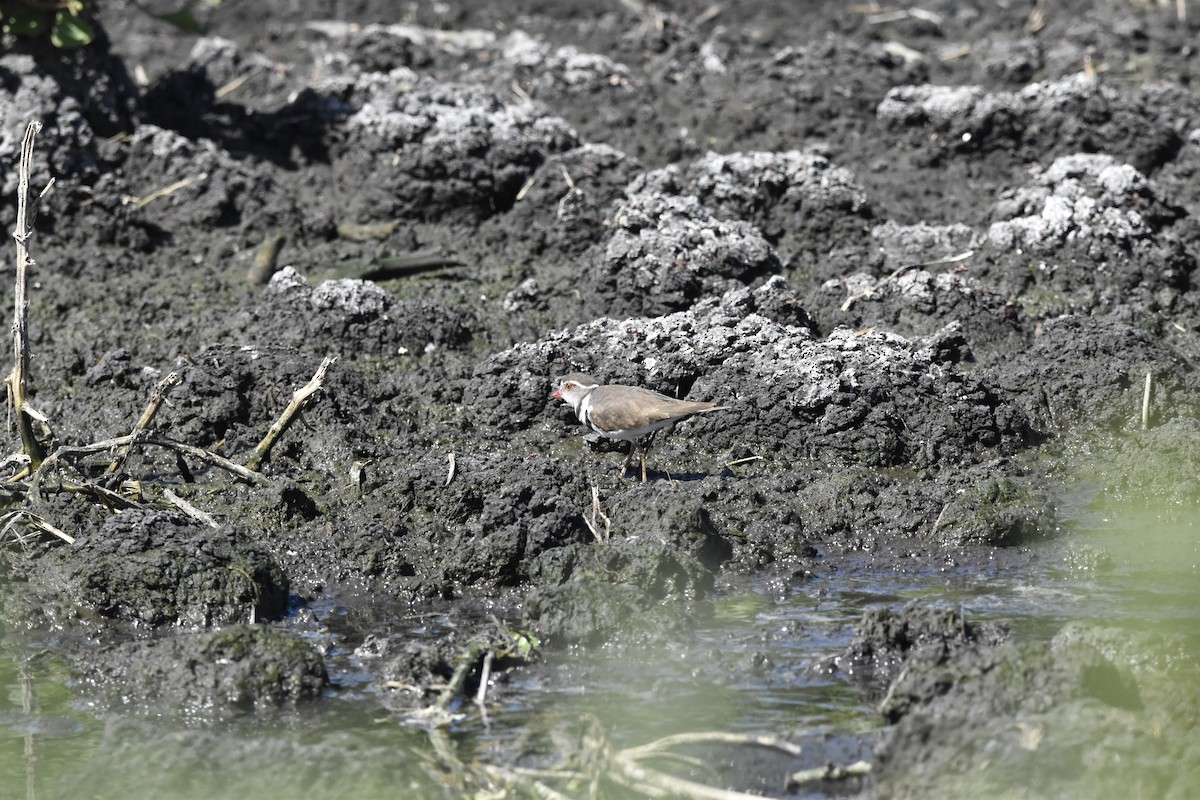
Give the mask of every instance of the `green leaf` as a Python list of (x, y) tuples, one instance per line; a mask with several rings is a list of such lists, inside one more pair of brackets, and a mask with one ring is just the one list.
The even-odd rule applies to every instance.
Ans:
[(203, 28), (188, 9), (182, 9), (178, 11), (158, 14), (154, 14), (155, 17), (185, 31), (198, 34), (203, 33)]
[(3, 18), (3, 32), (25, 37), (32, 37), (40, 35), (45, 31), (49, 21), (49, 16), (44, 13), (20, 4), (15, 4), (10, 6), (6, 5), (6, 12)]
[(516, 645), (516, 653), (523, 659), (528, 659), (536, 649), (540, 646), (540, 642), (536, 637), (529, 633), (524, 631), (518, 631), (513, 634)]
[(93, 41), (95, 34), (94, 30), (85, 17), (77, 16), (66, 11), (60, 11), (56, 13), (51, 33), (51, 41), (57, 47), (68, 49), (86, 45)]

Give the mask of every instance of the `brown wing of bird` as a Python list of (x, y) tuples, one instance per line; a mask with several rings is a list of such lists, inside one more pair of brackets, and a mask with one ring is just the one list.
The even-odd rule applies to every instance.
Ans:
[(698, 413), (727, 409), (710, 402), (695, 402), (671, 398), (656, 392), (638, 387), (613, 386), (599, 388), (593, 394), (593, 409), (589, 419), (606, 430), (632, 430), (663, 420), (681, 420)]

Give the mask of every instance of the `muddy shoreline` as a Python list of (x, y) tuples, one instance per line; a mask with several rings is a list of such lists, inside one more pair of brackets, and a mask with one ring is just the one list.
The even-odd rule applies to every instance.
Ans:
[[(1081, 576), (1111, 568), (1113, 555), (1072, 541), (1064, 496), (1123, 497), (1181, 519), (1196, 507), (1200, 114), (1190, 45), (1200, 21), (1136, 3), (959, 4), (891, 14), (816, 2), (802, 12), (773, 3), (591, 3), (411, 4), (399, 17), (388, 3), (250, 3), (229, 1), (207, 13), (208, 36), (187, 36), (120, 2), (105, 7), (106, 39), (78, 52), (9, 39), (0, 62), (0, 213), (16, 215), (16, 159), (25, 123), (40, 120), (33, 182), (57, 181), (37, 216), (30, 298), (31, 402), (50, 424), (39, 432), (50, 451), (127, 434), (164, 377), (177, 373), (151, 434), (241, 463), (326, 356), (337, 356), (320, 389), (250, 482), (174, 448), (142, 443), (114, 472), (112, 453), (66, 452), (56, 467), (8, 484), (5, 508), (70, 533), (72, 546), (24, 527), (5, 546), (0, 617), (25, 654), (50, 649), (71, 676), (72, 692), (114, 730), (165, 714), (183, 716), (212, 757), (211, 725), (338, 704), (349, 694), (395, 724), (458, 725), (485, 680), (515, 704), (546, 653), (565, 677), (572, 657), (691, 646), (737, 587), (793, 599), (846, 575), (952, 574), (979, 583), (1053, 557)], [(738, 790), (782, 796), (950, 797), (1034, 784), (1046, 795), (1087, 797), (1116, 781), (1162, 797), (1196, 790), (1199, 760), (1190, 739), (1198, 664), (1189, 643), (1080, 622), (1036, 639), (942, 603), (896, 600), (843, 627), (846, 648), (796, 670), (859, 694), (880, 728), (810, 740), (791, 730), (766, 733), (804, 742), (805, 756), (723, 753), (736, 767), (709, 779)], [(649, 483), (621, 477), (622, 448), (588, 439), (569, 408), (549, 399), (553, 377), (575, 371), (731, 408), (689, 420), (655, 446)], [(744, 662), (752, 674), (774, 674), (787, 632)], [(801, 770), (862, 759), (870, 774), (795, 777)], [(451, 791), (478, 790), (494, 773), (457, 770)], [(511, 750), (479, 761), (507, 771), (526, 764)]]

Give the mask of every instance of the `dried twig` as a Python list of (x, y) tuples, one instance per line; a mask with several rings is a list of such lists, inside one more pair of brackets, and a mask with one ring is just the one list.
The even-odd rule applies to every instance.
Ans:
[(733, 460), (725, 463), (726, 467), (730, 468), (755, 461), (764, 460), (764, 456), (756, 455)]
[(394, 256), (379, 257), (368, 261), (346, 263), (320, 273), (319, 280), (361, 279), (377, 281), (394, 279), (447, 268), (467, 265), (454, 255), (447, 254), (438, 248), (428, 248)]
[(356, 460), (351, 464), (350, 475), (351, 481), (350, 485), (356, 497), (363, 497), (364, 487), (366, 479), (366, 468), (371, 463), (370, 461)]
[(1150, 405), (1152, 393), (1152, 373), (1147, 371), (1144, 387), (1141, 411), (1141, 426), (1143, 430), (1148, 430), (1149, 422)]
[(795, 757), (801, 753), (800, 746), (772, 737), (747, 735), (725, 732), (696, 732), (672, 735), (647, 744), (614, 752), (610, 758), (611, 770), (610, 777), (629, 788), (655, 796), (668, 795), (705, 800), (747, 800), (755, 795), (724, 789), (677, 777), (642, 764), (643, 759), (673, 755), (668, 748), (682, 744), (713, 743), (763, 747), (777, 750)]
[(161, 437), (149, 436), (137, 436), (130, 434), (79, 446), (68, 446), (60, 447), (46, 458), (32, 476), (32, 484), (36, 485), (51, 467), (64, 457), (75, 455), (84, 455), (127, 446), (141, 446), (150, 445), (162, 447), (193, 457), (230, 472), (249, 483), (261, 485), (270, 485), (271, 481), (261, 474), (228, 460), (216, 454), (188, 444)]
[(68, 456), (84, 455), (132, 445), (136, 439), (132, 434), (99, 441), (87, 445), (71, 446), (62, 446), (58, 448), (45, 458), (32, 475), (32, 483), (36, 484), (44, 474), (61, 459)]
[(17, 244), (17, 260), (13, 330), (15, 364), (7, 379), (11, 407), (22, 442), (23, 451), (30, 459), (29, 470), (36, 470), (45, 456), (44, 449), (35, 436), (31, 417), (26, 406), (26, 375), (29, 363), (29, 347), (27, 309), (27, 271), (33, 264), (28, 252), (28, 240), (32, 233), (28, 201), (29, 179), (35, 139), (42, 126), (40, 122), (32, 121), (27, 127), (22, 143), (18, 182), (18, 205), (16, 225), (13, 236)]
[(249, 69), (220, 87), (216, 91), (214, 96), (218, 99), (222, 99), (238, 89), (248, 80), (259, 73), (265, 68), (264, 64), (259, 63), (254, 65)]
[(186, 188), (196, 182), (202, 182), (208, 179), (208, 173), (202, 173), (179, 180), (162, 188), (156, 190), (142, 197), (122, 197), (123, 202), (131, 204), (140, 209), (152, 202)]
[[(592, 501), (592, 509), (591, 518), (584, 516), (584, 521), (587, 526), (597, 541), (605, 541), (611, 536), (611, 523), (610, 519), (602, 510), (600, 505), (599, 490), (595, 485), (591, 485)], [(603, 536), (600, 534), (597, 523), (597, 517), (603, 520), (604, 526), (604, 532)]]
[(530, 176), (518, 191), (514, 198), (514, 202), (519, 202), (523, 199), (536, 183), (536, 179), (534, 176)]
[(912, 19), (923, 21), (939, 28), (943, 25), (942, 17), (936, 13), (917, 8), (891, 11), (880, 11), (869, 15), (865, 18), (868, 24), (887, 24)]
[[(502, 767), (479, 763), (478, 768), (492, 781), (498, 782), (509, 788), (525, 789), (537, 797), (546, 800), (571, 800), (570, 796), (559, 792), (537, 779), (542, 776), (539, 771), (526, 768)], [(547, 777), (555, 779), (571, 778), (556, 772), (550, 772)]]
[(627, 787), (654, 796), (664, 795), (707, 800), (760, 800), (761, 796), (728, 790), (681, 778), (648, 767), (633, 759), (625, 757), (618, 753), (612, 759), (611, 764), (615, 768), (611, 777)]
[(180, 377), (178, 373), (173, 371), (156, 384), (149, 401), (141, 416), (136, 423), (130, 434), (131, 443), (118, 449), (117, 455), (107, 469), (107, 474), (115, 476), (124, 466), (130, 452), (132, 443), (142, 432), (146, 430), (155, 416), (170, 389), (180, 383)]
[(60, 447), (54, 451), (26, 475), (19, 474), (10, 479), (10, 483), (22, 477), (29, 477), (28, 494), (35, 498), (39, 495), (41, 485), (49, 471), (62, 458), (73, 455), (84, 455), (89, 453), (100, 452), (124, 445), (132, 441), (132, 437), (125, 436), (94, 443), (90, 445), (78, 446), (66, 446)]
[(575, 182), (564, 165), (559, 164), (560, 171), (570, 191), (571, 190), (575, 190), (576, 186)]
[[(646, 765), (647, 760), (667, 757), (701, 765), (706, 762), (671, 751), (677, 745), (712, 744), (766, 747), (796, 758), (801, 752), (799, 745), (768, 736), (746, 735), (728, 732), (701, 732), (676, 734), (639, 746), (617, 750), (594, 721), (579, 741), (579, 752), (570, 752), (559, 766), (533, 768), (463, 762), (443, 738), (434, 741), (438, 757), (459, 783), (460, 790), (478, 783), (494, 791), (497, 782), (519, 794), (559, 800), (568, 796), (597, 796), (601, 780), (608, 780), (628, 790), (652, 797), (676, 797), (688, 800), (749, 800), (760, 797), (675, 776)], [(797, 772), (791, 777), (795, 784), (823, 778), (834, 780), (866, 774), (872, 766), (862, 761), (845, 767), (828, 766), (817, 770)], [(569, 794), (562, 793), (550, 783), (569, 785)], [(445, 736), (442, 731), (430, 731), (431, 736)]]
[(475, 699), (475, 703), (479, 709), (485, 727), (490, 727), (487, 709), (485, 702), (491, 674), (492, 665), (495, 658), (495, 651), (489, 649), (485, 654), (481, 670), (480, 680)]
[(251, 470), (256, 470), (261, 462), (269, 452), (274, 443), (308, 401), (321, 387), (328, 367), (336, 360), (336, 356), (326, 356), (308, 384), (294, 392), (291, 401), (278, 420), (273, 424), (246, 463), (246, 467)]
[(865, 776), (871, 772), (873, 766), (868, 762), (861, 760), (845, 767), (830, 765), (796, 772), (789, 776), (789, 783), (794, 786), (800, 784), (818, 781), (826, 781), (843, 780), (853, 777)]
[(0, 516), (0, 521), (4, 521), (3, 527), (0, 531), (0, 541), (10, 530), (18, 541), (23, 541), (25, 537), (16, 532), (16, 526), (19, 521), (26, 520), (30, 526), (37, 530), (57, 537), (68, 544), (74, 544), (75, 538), (49, 523), (39, 515), (24, 509), (19, 509)]
[(336, 231), (340, 238), (355, 242), (378, 241), (387, 240), (401, 224), (398, 220), (384, 223), (364, 224), (349, 222), (342, 222), (337, 224)]
[(682, 744), (715, 743), (754, 746), (777, 750), (787, 755), (798, 756), (802, 754), (801, 746), (775, 737), (717, 731), (700, 731), (669, 735), (644, 745), (628, 748), (622, 752), (631, 757), (641, 758), (661, 753), (671, 747)]
[(197, 508), (186, 500), (180, 497), (169, 489), (164, 489), (163, 494), (163, 498), (173, 505), (180, 509), (186, 515), (212, 528), (219, 528), (220, 526), (211, 515)]
[(97, 483), (91, 482), (80, 482), (60, 481), (57, 488), (60, 491), (70, 493), (87, 495), (111, 509), (125, 509), (137, 507), (138, 503), (115, 491), (109, 489)]
[(137, 440), (137, 444), (155, 445), (167, 448), (186, 455), (192, 456), (229, 472), (249, 483), (267, 486), (271, 484), (270, 479), (251, 468), (241, 466), (219, 455), (185, 443), (158, 437), (148, 437)]
[(266, 285), (277, 270), (279, 255), (286, 240), (286, 233), (276, 232), (267, 237), (259, 247), (255, 254), (251, 267), (247, 270), (246, 281), (252, 285)]
[(430, 726), (432, 735), (434, 729), (450, 724), (463, 715), (450, 711), (451, 703), (460, 693), (476, 662), (480, 655), (490, 651), (490, 645), (480, 640), (474, 640), (467, 643), (457, 656), (455, 669), (448, 683), (442, 687), (435, 702), (431, 705), (412, 713), (412, 718)]
[(1031, 12), (1026, 22), (1025, 29), (1028, 34), (1036, 34), (1046, 27), (1048, 22), (1045, 7), (1045, 0), (1037, 0), (1035, 7)]
[(913, 269), (925, 269), (931, 267), (959, 263), (970, 258), (974, 255), (975, 250), (968, 250), (961, 253), (932, 261), (909, 264), (902, 265), (891, 272), (888, 277), (894, 279)]
[(477, 659), (483, 654), (490, 651), (489, 645), (485, 642), (477, 640), (469, 642), (458, 655), (458, 663), (449, 682), (443, 689), (433, 707), (446, 711), (450, 704), (460, 692), (470, 674), (473, 670)]

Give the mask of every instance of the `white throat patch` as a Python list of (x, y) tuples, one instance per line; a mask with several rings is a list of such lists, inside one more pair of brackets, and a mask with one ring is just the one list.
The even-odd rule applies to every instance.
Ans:
[(591, 427), (589, 420), (591, 405), (591, 394), (590, 392), (582, 398), (577, 409), (577, 415), (581, 423), (586, 426)]

